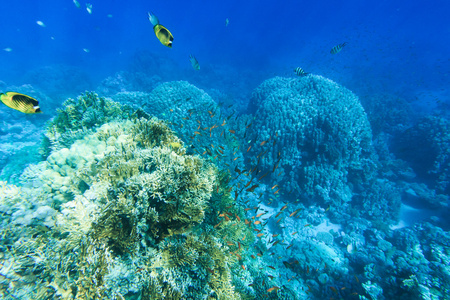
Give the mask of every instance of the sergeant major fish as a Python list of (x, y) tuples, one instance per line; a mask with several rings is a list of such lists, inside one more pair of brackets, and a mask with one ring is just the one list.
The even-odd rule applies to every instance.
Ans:
[(158, 19), (154, 14), (149, 12), (148, 14), (149, 18), (149, 21), (152, 23), (154, 32), (161, 43), (166, 46), (172, 48), (173, 36), (169, 30), (162, 25), (160, 24)]
[(298, 67), (294, 69), (295, 74), (301, 77), (308, 75), (310, 73), (306, 73), (302, 68)]
[(343, 48), (344, 47), (346, 46), (347, 42), (344, 42), (344, 43), (334, 46), (330, 51), (331, 54), (336, 54), (340, 52)]

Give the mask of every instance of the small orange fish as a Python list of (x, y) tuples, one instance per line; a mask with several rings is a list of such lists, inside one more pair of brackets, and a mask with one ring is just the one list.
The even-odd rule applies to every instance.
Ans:
[(235, 131), (230, 129), (229, 128), (229, 132), (233, 134), (235, 134)]
[(246, 269), (244, 265), (241, 265), (241, 267), (243, 270), (247, 270)]
[(280, 212), (284, 210), (289, 206), (287, 204), (283, 206), (280, 210)]
[(262, 257), (262, 254), (261, 253), (257, 253), (257, 256)]
[(275, 218), (279, 218), (277, 217), (283, 212), (281, 211), (275, 216)]
[(260, 143), (260, 147), (261, 146), (265, 145), (267, 141), (263, 141)]
[(298, 233), (297, 231), (293, 233), (292, 232), (292, 236), (293, 236)]
[(280, 235), (278, 234), (273, 234), (272, 237), (276, 237)]
[(275, 170), (278, 168), (279, 162), (279, 160), (276, 164), (276, 166), (275, 164), (272, 172), (272, 173), (276, 171)]
[(271, 245), (273, 246), (277, 245), (280, 241), (278, 240), (276, 241)]
[(279, 185), (277, 184), (275, 185), (271, 188), (272, 190)]
[(290, 245), (286, 248), (286, 250), (292, 247), (294, 245), (292, 244)]
[(276, 291), (280, 288), (276, 286), (274, 286), (270, 288), (266, 291), (269, 293), (274, 292), (272, 291)]
[(261, 176), (258, 180), (260, 180), (265, 177), (270, 173), (268, 172), (265, 173), (265, 174)]
[(247, 150), (248, 153), (249, 151), (250, 150), (252, 146), (249, 146)]
[(261, 237), (265, 234), (264, 233), (261, 233), (257, 234), (257, 237)]
[(312, 225), (310, 224), (305, 224), (304, 227), (310, 227)]
[(236, 157), (232, 160), (234, 161), (238, 159), (238, 157)]
[(197, 131), (194, 131), (194, 134), (197, 135), (201, 135), (201, 133)]
[(278, 219), (276, 223), (279, 223), (282, 219), (281, 217), (279, 220)]
[(338, 294), (338, 292), (335, 287), (331, 286), (329, 286), (330, 290), (336, 294), (337, 296)]
[(240, 217), (236, 214), (235, 215), (236, 219), (240, 222), (241, 221)]
[(251, 258), (255, 259), (257, 258), (253, 255), (251, 255)]
[(260, 217), (266, 213), (264, 212), (259, 214), (258, 215), (257, 213), (256, 218)]
[(273, 193), (276, 194), (278, 193), (280, 189), (278, 189)]
[(260, 186), (258, 185), (254, 185), (251, 187), (246, 189), (247, 192), (252, 192), (258, 187)]
[(261, 221), (255, 221), (254, 224), (257, 225), (261, 224)]
[(301, 209), (298, 209), (296, 210), (292, 213), (288, 216), (291, 217), (292, 217), (296, 215), (300, 210)]
[(270, 268), (274, 270), (276, 270), (276, 268), (272, 266), (267, 266)]

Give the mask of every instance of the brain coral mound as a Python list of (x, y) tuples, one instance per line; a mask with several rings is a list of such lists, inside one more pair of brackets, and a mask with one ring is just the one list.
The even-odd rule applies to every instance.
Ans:
[[(241, 278), (250, 278), (250, 273), (239, 266), (237, 253), (253, 242), (251, 230), (242, 222), (236, 222), (243, 213), (233, 206), (228, 187), (222, 184), (222, 175), (214, 165), (197, 156), (187, 155), (183, 144), (163, 121), (156, 119), (135, 118), (131, 120), (115, 120), (92, 129), (82, 137), (71, 142), (70, 148), (54, 149), (45, 163), (40, 164), (33, 177), (31, 169), (25, 178), (34, 181), (22, 190), (14, 187), (2, 186), (0, 200), (2, 232), (1, 248), (9, 251), (1, 251), (2, 271), (0, 294), (26, 299), (240, 299), (245, 292), (242, 287), (248, 288)], [(56, 209), (47, 208), (44, 212), (35, 213), (38, 197), (45, 199), (58, 189), (68, 197), (61, 197)], [(226, 208), (231, 217), (219, 222), (218, 213)], [(33, 214), (26, 223), (16, 218), (18, 214)], [(2, 208), (15, 207), (10, 211)], [(50, 217), (55, 222), (47, 222)]]
[(350, 184), (357, 185), (361, 184), (373, 173), (373, 152), (371, 144), (372, 134), (366, 114), (357, 97), (347, 89), (324, 77), (313, 75), (300, 78), (284, 78), (276, 77), (265, 81), (255, 90), (249, 108), (254, 111), (254, 123), (250, 130), (251, 136), (255, 139), (257, 147), (253, 147), (250, 152), (254, 156), (265, 151), (264, 145), (273, 145), (267, 149), (267, 155), (261, 155), (260, 164), (264, 170), (272, 172), (272, 180), (276, 180), (284, 193), (293, 193), (297, 197), (300, 192), (310, 196), (316, 196), (325, 204), (340, 205), (351, 200)]

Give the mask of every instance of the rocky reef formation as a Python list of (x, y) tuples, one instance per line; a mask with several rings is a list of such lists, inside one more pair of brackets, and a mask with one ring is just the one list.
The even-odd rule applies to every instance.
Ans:
[[(401, 132), (392, 142), (392, 152), (402, 159), (410, 163), (412, 167), (421, 179), (426, 181), (431, 188), (435, 188), (438, 193), (450, 194), (450, 171), (449, 167), (450, 163), (450, 123), (448, 119), (436, 116), (428, 116), (423, 118), (415, 125), (408, 129)], [(420, 143), (420, 147), (417, 147), (417, 143)]]
[[(324, 207), (332, 206), (337, 214), (349, 213), (352, 207), (368, 208), (381, 199), (368, 195), (361, 197), (354, 197), (354, 195), (367, 190), (372, 191), (371, 187), (375, 181), (377, 159), (372, 146), (372, 132), (366, 115), (357, 97), (350, 91), (328, 79), (313, 74), (302, 78), (284, 78), (276, 77), (265, 81), (255, 90), (248, 111), (254, 114), (254, 120), (249, 130), (248, 136), (255, 146), (248, 150), (249, 156), (259, 159), (251, 163), (261, 165), (261, 173), (270, 172), (268, 179), (282, 187), (281, 191), (286, 197), (311, 199)], [(394, 213), (385, 221), (394, 219), (399, 207), (399, 199), (391, 199), (380, 205)], [(381, 217), (382, 209), (377, 212), (365, 213), (370, 217)], [(373, 191), (374, 196), (379, 191)], [(360, 212), (367, 212), (364, 208)]]

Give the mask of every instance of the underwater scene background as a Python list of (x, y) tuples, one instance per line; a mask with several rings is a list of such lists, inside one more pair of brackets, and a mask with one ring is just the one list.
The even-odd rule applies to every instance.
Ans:
[(0, 299), (450, 299), (450, 244), (449, 223), (450, 165), (450, 1), (159, 1), (10, 1), (0, 0), (2, 14), (0, 48), (0, 99), (4, 104), (0, 108)]

